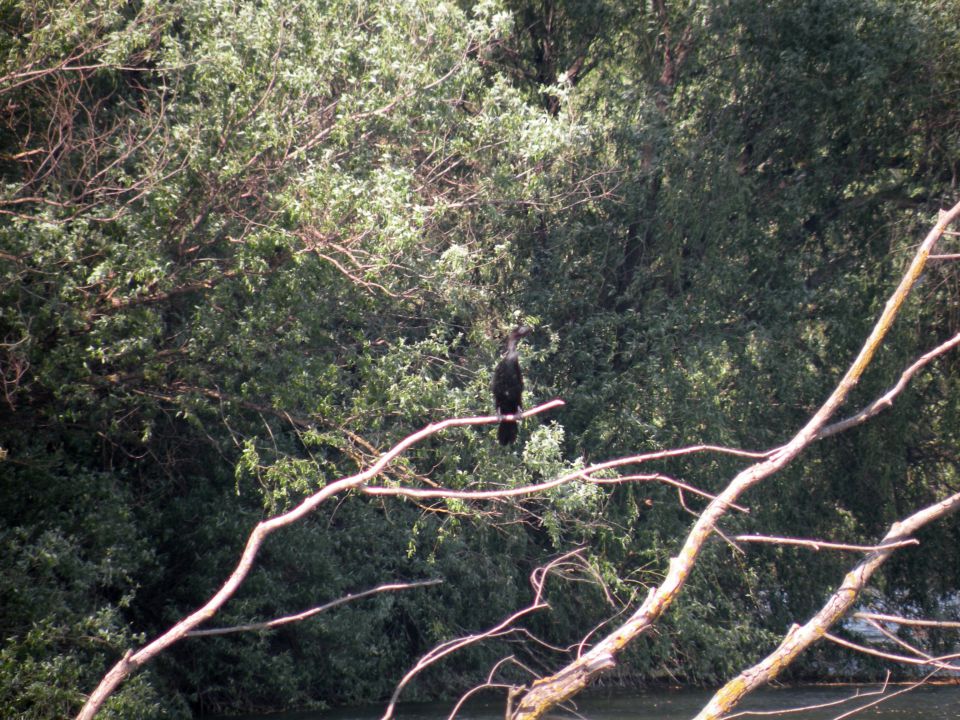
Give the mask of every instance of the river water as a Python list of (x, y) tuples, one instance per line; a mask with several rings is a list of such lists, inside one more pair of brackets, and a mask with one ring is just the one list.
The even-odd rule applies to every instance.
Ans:
[[(737, 709), (737, 716), (747, 719), (824, 720), (845, 717), (891, 720), (960, 720), (960, 686), (924, 686), (902, 693), (906, 686), (888, 686), (881, 698), (879, 686), (846, 686), (815, 686), (768, 689), (752, 694)], [(648, 692), (620, 692), (613, 694), (593, 694), (577, 702), (575, 712), (556, 711), (550, 718), (584, 718), (588, 720), (688, 720), (694, 717), (712, 695), (706, 690), (660, 690)], [(378, 720), (383, 710), (382, 706), (326, 712), (268, 716), (271, 720)], [(397, 720), (446, 720), (453, 703), (412, 703), (399, 706)], [(502, 702), (472, 703), (458, 714), (459, 720), (503, 720)], [(869, 705), (861, 711), (844, 715)]]

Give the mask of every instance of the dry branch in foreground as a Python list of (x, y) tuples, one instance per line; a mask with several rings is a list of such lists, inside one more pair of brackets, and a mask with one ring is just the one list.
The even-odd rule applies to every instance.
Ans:
[[(77, 720), (92, 720), (106, 700), (127, 677), (170, 646), (186, 637), (200, 625), (211, 619), (239, 588), (249, 573), (260, 548), (267, 537), (275, 531), (301, 520), (330, 498), (344, 492), (361, 487), (382, 472), (391, 462), (416, 443), (447, 428), (498, 423), (503, 419), (495, 415), (448, 419), (434, 423), (405, 438), (388, 451), (381, 455), (378, 461), (362, 472), (330, 483), (288, 512), (258, 523), (251, 533), (237, 566), (226, 581), (207, 603), (173, 626), (159, 637), (137, 650), (129, 650), (102, 679), (77, 716)], [(563, 405), (563, 401), (556, 399), (516, 415), (516, 419), (529, 417)]]
[(526, 689), (518, 691), (516, 705), (508, 710), (508, 720), (538, 720), (554, 707), (582, 691), (593, 679), (612, 666), (615, 658), (627, 645), (652, 627), (675, 600), (689, 576), (704, 545), (732, 504), (748, 489), (784, 468), (820, 435), (830, 417), (836, 412), (862, 376), (882, 342), (910, 291), (918, 279), (935, 244), (960, 214), (960, 202), (949, 211), (941, 211), (937, 221), (920, 246), (855, 360), (826, 401), (801, 430), (788, 443), (757, 463), (740, 472), (706, 508), (689, 533), (679, 554), (671, 560), (662, 585), (652, 589), (642, 604), (624, 623), (598, 642), (586, 653), (552, 675), (538, 680)]
[[(793, 626), (776, 650), (759, 663), (744, 671), (721, 688), (697, 716), (695, 720), (716, 720), (725, 715), (748, 693), (772, 680), (805, 649), (825, 636), (827, 629), (847, 613), (872, 575), (896, 550), (889, 545), (903, 541), (923, 526), (960, 509), (960, 492), (942, 501), (919, 511), (902, 521), (894, 523), (880, 544), (883, 548), (873, 552), (847, 574), (840, 587), (828, 600), (820, 611), (803, 626)], [(933, 658), (924, 664), (935, 664)]]

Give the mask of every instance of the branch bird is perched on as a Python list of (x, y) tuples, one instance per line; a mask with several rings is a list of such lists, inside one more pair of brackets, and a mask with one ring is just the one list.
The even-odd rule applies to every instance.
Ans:
[[(512, 415), (520, 412), (523, 387), (523, 379), (519, 362), (519, 354), (517, 348), (518, 341), (532, 332), (532, 327), (522, 325), (513, 330), (507, 338), (505, 351), (494, 372), (492, 386), (497, 416)], [(510, 420), (501, 420), (497, 435), (500, 445), (506, 445), (511, 443), (517, 438), (518, 428), (516, 421)]]

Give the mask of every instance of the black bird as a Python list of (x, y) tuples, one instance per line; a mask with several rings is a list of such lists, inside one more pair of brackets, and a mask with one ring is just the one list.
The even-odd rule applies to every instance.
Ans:
[[(532, 327), (521, 325), (511, 332), (506, 341), (506, 349), (494, 372), (492, 386), (496, 409), (498, 416), (517, 414), (520, 411), (523, 387), (523, 381), (517, 348), (518, 341), (532, 332)], [(498, 428), (497, 438), (500, 444), (505, 445), (512, 443), (517, 437), (518, 429), (516, 421), (502, 420)]]

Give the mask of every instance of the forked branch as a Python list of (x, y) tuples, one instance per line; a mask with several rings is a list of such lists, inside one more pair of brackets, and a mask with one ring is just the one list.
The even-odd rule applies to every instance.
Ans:
[[(776, 650), (757, 664), (743, 672), (720, 689), (694, 720), (715, 720), (726, 715), (746, 694), (772, 680), (804, 650), (827, 634), (827, 629), (847, 613), (872, 575), (895, 551), (896, 545), (907, 539), (920, 528), (960, 509), (960, 492), (942, 501), (921, 510), (902, 521), (894, 523), (879, 545), (883, 548), (873, 552), (846, 575), (840, 587), (829, 599), (818, 613), (802, 626), (793, 626)], [(933, 664), (943, 659), (931, 659), (920, 664)]]
[(551, 709), (583, 690), (592, 680), (612, 665), (611, 660), (632, 641), (651, 627), (675, 600), (693, 569), (698, 556), (718, 522), (745, 491), (784, 468), (816, 438), (862, 376), (889, 330), (907, 296), (918, 279), (933, 248), (946, 229), (960, 214), (960, 202), (948, 212), (941, 212), (935, 225), (921, 244), (858, 355), (829, 397), (803, 428), (785, 445), (737, 475), (703, 512), (688, 535), (679, 554), (671, 560), (663, 584), (652, 589), (642, 604), (623, 624), (601, 640), (587, 653), (552, 675), (536, 681), (521, 694), (515, 707), (509, 713), (509, 720), (538, 720)]
[[(452, 427), (498, 423), (502, 419), (494, 415), (449, 419), (431, 424), (400, 441), (366, 470), (330, 483), (286, 513), (258, 523), (251, 533), (237, 566), (226, 581), (207, 603), (173, 626), (163, 634), (138, 650), (129, 650), (102, 679), (77, 716), (77, 720), (91, 720), (114, 691), (128, 676), (167, 648), (186, 637), (200, 625), (212, 618), (244, 582), (263, 543), (270, 534), (307, 516), (328, 499), (341, 493), (361, 487), (379, 474), (394, 460), (412, 446), (430, 436)], [(555, 399), (517, 415), (518, 419), (532, 416), (563, 405), (563, 400)]]

